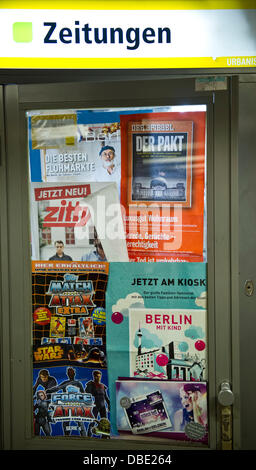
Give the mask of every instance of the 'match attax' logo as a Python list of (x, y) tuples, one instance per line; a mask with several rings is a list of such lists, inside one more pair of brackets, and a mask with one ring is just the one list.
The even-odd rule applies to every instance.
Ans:
[(94, 291), (92, 280), (79, 280), (79, 275), (69, 274), (64, 274), (64, 281), (55, 280), (51, 280), (47, 294), (51, 296), (49, 307), (55, 307), (57, 315), (68, 315), (79, 314), (88, 315), (88, 307), (95, 307), (92, 298)]

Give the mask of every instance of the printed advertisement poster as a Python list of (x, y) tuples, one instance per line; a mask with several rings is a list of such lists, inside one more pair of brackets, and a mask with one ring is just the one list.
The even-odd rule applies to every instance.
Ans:
[(115, 183), (86, 183), (82, 184), (66, 183), (31, 183), (30, 193), (31, 201), (30, 208), (31, 224), (32, 260), (82, 261), (128, 261), (128, 257), (121, 211), (117, 188)]
[[(116, 390), (115, 383), (121, 377), (154, 382), (160, 379), (165, 382), (172, 380), (178, 382), (188, 380), (197, 383), (207, 380), (207, 326), (206, 321), (207, 301), (206, 263), (177, 263), (159, 263), (156, 271), (154, 263), (111, 263), (106, 298), (106, 327), (109, 388), (111, 407), (111, 426), (113, 434), (117, 433), (116, 422)], [(134, 389), (135, 396), (141, 394)]]
[(125, 209), (125, 217), (127, 245), (130, 261), (203, 261), (204, 235), (205, 160), (205, 112), (189, 112), (181, 113), (169, 112), (121, 116), (121, 131), (122, 175), (121, 202)]
[(119, 432), (123, 437), (132, 435), (143, 438), (153, 438), (172, 439), (186, 441), (195, 441), (207, 444), (208, 434), (207, 409), (207, 386), (205, 382), (196, 383), (192, 382), (148, 381), (140, 380), (140, 381), (121, 379), (116, 382), (117, 426)]
[[(88, 116), (88, 112), (80, 110), (75, 112), (52, 114), (40, 114), (29, 116), (30, 140), (31, 165), (35, 166), (34, 158), (38, 160), (39, 167), (38, 170), (41, 174), (40, 180), (44, 182), (67, 182), (71, 181), (102, 182), (115, 182), (119, 189), (121, 174), (120, 122), (111, 122), (103, 123), (97, 122), (87, 123), (89, 119), (96, 116)], [(102, 116), (102, 113), (98, 113), (96, 121)]]
[[(43, 261), (34, 261), (32, 265), (32, 294), (33, 316), (33, 344), (38, 347), (42, 346), (41, 351), (44, 356), (43, 348), (44, 344), (61, 344), (67, 346), (70, 351), (70, 344), (78, 346), (91, 345), (106, 345), (105, 295), (107, 287), (109, 267), (107, 263), (92, 262), (84, 263), (63, 262), (53, 261), (49, 262)], [(60, 360), (60, 356), (55, 359)]]
[(108, 263), (81, 263), (50, 261), (34, 261), (32, 265), (33, 342), (33, 365), (34, 429), (35, 435), (70, 436), (82, 436), (108, 438), (110, 434), (108, 383), (107, 370), (105, 297), (108, 279)]
[(109, 403), (107, 380), (107, 371), (98, 367), (86, 367), (82, 366), (78, 363), (74, 366), (67, 361), (64, 365), (54, 364), (50, 366), (46, 366), (43, 362), (37, 364), (34, 368), (34, 379), (33, 383), (34, 403), (34, 434), (37, 436), (70, 436), (110, 438)]
[[(96, 109), (80, 109), (35, 111), (27, 112), (29, 158), (30, 174), (31, 182), (108, 182), (115, 183), (120, 191), (121, 167), (121, 145), (120, 114), (142, 113), (140, 109)], [(148, 107), (148, 112), (153, 112)]]
[(137, 378), (143, 377), (152, 379), (156, 378), (174, 380), (192, 380), (199, 381), (205, 379), (206, 369), (206, 310), (200, 309), (142, 309), (137, 308), (133, 309), (129, 309), (129, 324), (130, 376)]

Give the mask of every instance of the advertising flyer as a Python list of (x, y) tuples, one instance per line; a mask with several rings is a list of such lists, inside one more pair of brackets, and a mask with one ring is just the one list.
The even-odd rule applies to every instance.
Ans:
[(30, 194), (31, 201), (30, 206), (32, 253), (32, 260), (41, 260), (78, 261), (128, 261), (128, 257), (121, 210), (118, 193), (115, 183), (86, 183), (82, 184), (66, 183), (31, 183)]
[(206, 371), (206, 345), (205, 341), (206, 335), (206, 310), (200, 309), (142, 309), (137, 308), (133, 309), (129, 309), (130, 371), (130, 377), (159, 378), (173, 380), (194, 380), (196, 381), (205, 379)]
[[(38, 172), (42, 174), (40, 180), (44, 182), (67, 182), (71, 181), (102, 182), (115, 182), (119, 188), (120, 184), (121, 172), (120, 127), (120, 122), (113, 122), (103, 123), (97, 122), (87, 123), (90, 118), (85, 111), (77, 111), (75, 112), (47, 114), (37, 114), (29, 117), (29, 125), (31, 133), (30, 151), (31, 155), (31, 166), (35, 166), (34, 158), (40, 161)], [(102, 113), (98, 113), (97, 119), (102, 115)]]
[[(186, 380), (196, 383), (207, 380), (207, 324), (206, 320), (207, 306), (207, 288), (206, 263), (177, 263), (157, 263), (157, 270), (155, 263), (111, 263), (106, 298), (106, 327), (109, 389), (111, 408), (111, 428), (114, 435), (119, 433), (116, 427), (116, 381), (121, 377), (130, 378), (134, 383), (141, 380), (152, 382), (160, 380), (166, 382), (170, 380), (179, 382)], [(134, 385), (134, 396), (140, 395)]]
[(67, 361), (63, 364), (55, 363), (50, 366), (41, 361), (34, 366), (33, 393), (34, 391), (34, 436), (73, 436), (101, 438), (110, 438), (109, 403), (106, 369), (102, 369), (96, 364), (92, 367), (86, 367), (79, 364), (74, 365)]
[(42, 261), (32, 262), (32, 294), (33, 316), (33, 367), (34, 429), (35, 435), (48, 436), (81, 436), (109, 438), (110, 434), (108, 383), (107, 368), (105, 295), (107, 286), (109, 267), (108, 263), (87, 263), (59, 262), (55, 260), (50, 262)]
[(121, 147), (122, 173), (121, 202), (125, 210), (125, 223), (128, 253), (131, 261), (203, 261), (204, 235), (204, 227), (205, 167), (205, 112), (187, 112), (181, 113), (170, 112), (166, 113), (152, 113), (137, 115), (121, 116)]
[(208, 437), (207, 404), (207, 386), (205, 382), (196, 383), (192, 382), (146, 381), (142, 380), (138, 381), (132, 380), (121, 379), (116, 382), (117, 429), (123, 437), (131, 435), (135, 435), (138, 440), (140, 435), (142, 439), (149, 438), (154, 439), (158, 438), (207, 443)]

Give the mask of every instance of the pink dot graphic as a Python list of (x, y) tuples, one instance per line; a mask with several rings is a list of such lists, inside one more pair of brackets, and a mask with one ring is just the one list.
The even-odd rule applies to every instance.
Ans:
[(122, 323), (123, 319), (123, 314), (120, 312), (114, 312), (111, 317), (112, 322), (116, 324), (118, 324)]
[(168, 361), (168, 356), (164, 354), (160, 354), (156, 357), (156, 361), (159, 366), (163, 366), (167, 365), (169, 360)]
[(199, 341), (197, 341), (196, 340), (195, 347), (198, 351), (203, 351), (205, 348), (205, 342), (201, 340), (197, 340)]

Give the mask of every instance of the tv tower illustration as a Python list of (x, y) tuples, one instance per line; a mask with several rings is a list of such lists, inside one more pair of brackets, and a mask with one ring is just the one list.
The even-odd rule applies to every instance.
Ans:
[(138, 338), (138, 355), (141, 355), (141, 343), (142, 333), (140, 327), (140, 322), (139, 324), (139, 329), (137, 334)]

